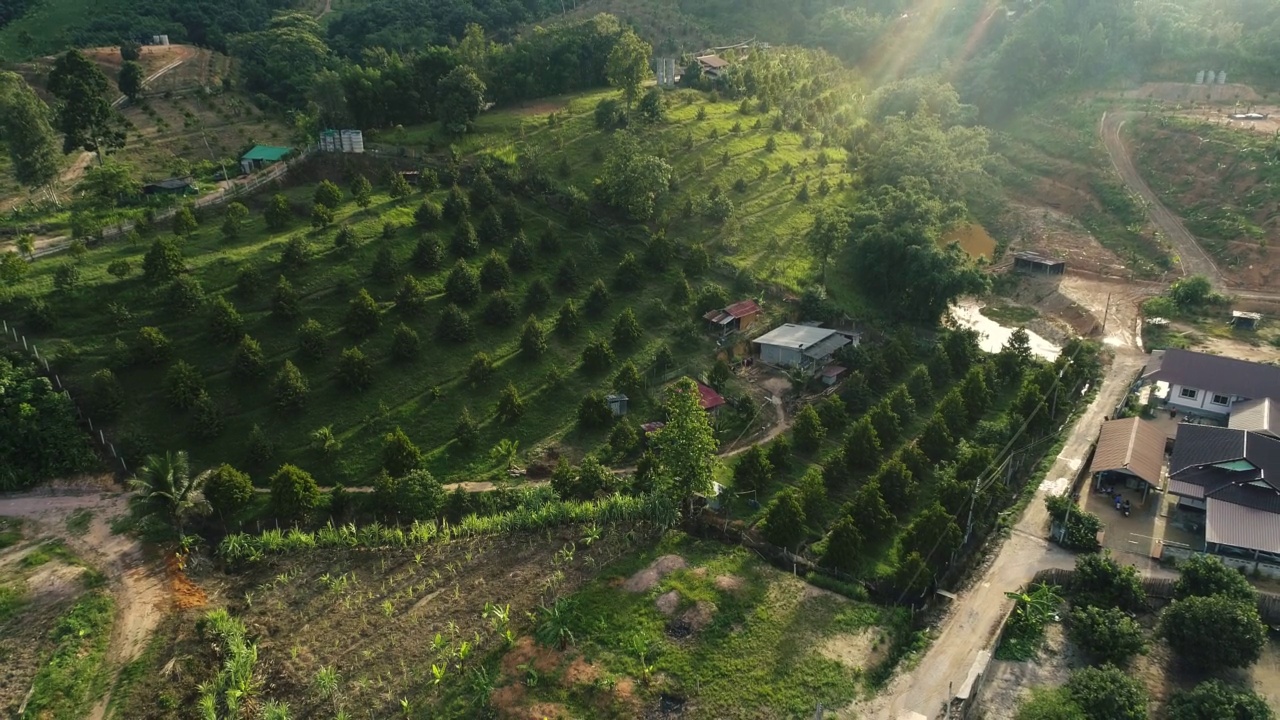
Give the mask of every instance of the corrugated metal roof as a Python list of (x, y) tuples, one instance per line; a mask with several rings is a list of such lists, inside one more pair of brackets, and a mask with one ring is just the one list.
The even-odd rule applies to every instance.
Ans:
[(1206, 541), (1209, 542), (1271, 553), (1280, 553), (1280, 515), (1210, 498), (1206, 503)]
[(292, 151), (292, 148), (275, 146), (256, 145), (242, 156), (241, 160), (262, 161), (267, 161), (271, 162), (280, 160)]
[(1234, 404), (1231, 408), (1229, 423), (1229, 428), (1260, 432), (1275, 436), (1280, 436), (1280, 405), (1268, 397)]
[(833, 329), (793, 324), (784, 324), (757, 338), (753, 342), (757, 344), (770, 345), (802, 350), (818, 343), (837, 333), (837, 331)]
[(1220, 463), (1243, 458), (1245, 454), (1245, 432), (1214, 426), (1184, 423), (1179, 425), (1169, 466), (1169, 474), (1173, 475), (1191, 467)]
[(700, 382), (696, 382), (700, 396), (700, 401), (701, 407), (705, 410), (711, 410), (726, 404), (725, 398), (712, 388)]
[(813, 359), (821, 360), (831, 355), (840, 348), (851, 343), (853, 341), (844, 334), (836, 333), (806, 348), (802, 349), (802, 354)]
[(1204, 497), (1205, 487), (1194, 483), (1171, 478), (1168, 485), (1168, 492), (1172, 494), (1187, 497), (1201, 499)]
[(1154, 351), (1142, 379), (1149, 382), (1162, 381), (1217, 393), (1251, 399), (1262, 398), (1280, 394), (1280, 367), (1245, 361), (1227, 357), (1177, 349)]
[(760, 312), (760, 308), (756, 302), (752, 299), (748, 299), (737, 302), (725, 308), (724, 312), (729, 315), (736, 318), (740, 318), (752, 315)]
[(1103, 422), (1099, 436), (1097, 447), (1090, 469), (1091, 473), (1110, 471), (1126, 471), (1144, 480), (1154, 486), (1159, 486), (1164, 458), (1165, 434), (1156, 424), (1136, 417)]

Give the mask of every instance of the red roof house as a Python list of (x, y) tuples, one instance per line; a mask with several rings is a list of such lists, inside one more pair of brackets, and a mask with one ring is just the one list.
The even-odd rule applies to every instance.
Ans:
[(700, 382), (696, 382), (700, 395), (700, 404), (703, 409), (709, 412), (716, 412), (717, 409), (727, 404), (725, 398), (712, 388)]

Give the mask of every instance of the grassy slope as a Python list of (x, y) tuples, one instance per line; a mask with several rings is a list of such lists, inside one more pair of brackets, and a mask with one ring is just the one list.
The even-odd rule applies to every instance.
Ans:
[[(43, 55), (60, 51), (72, 45), (71, 38), (76, 31), (86, 26), (96, 14), (110, 9), (100, 2), (89, 0), (45, 0), (34, 4), (24, 16), (0, 28), (0, 57), (10, 59), (22, 58), (32, 55)], [(17, 41), (23, 31), (30, 34), (33, 43), (28, 47), (24, 47)], [(114, 5), (115, 0), (106, 0), (106, 6)]]
[(1208, 249), (1220, 259), (1232, 260), (1227, 242), (1263, 243), (1277, 232), (1277, 219), (1280, 215), (1280, 193), (1275, 186), (1280, 176), (1275, 167), (1276, 146), (1274, 138), (1262, 133), (1231, 129), (1177, 117), (1167, 117), (1135, 123), (1134, 134), (1137, 163), (1153, 189), (1172, 207), (1178, 208), (1192, 232), (1208, 241)]
[[(138, 274), (119, 282), (105, 273), (108, 263), (124, 258), (139, 268), (147, 246), (111, 245), (91, 253), (81, 265), (82, 289), (71, 297), (58, 296), (51, 288), (52, 273), (65, 259), (38, 261), (16, 292), (50, 295), (60, 317), (57, 330), (41, 334), (42, 352), (78, 357), (63, 377), (80, 382), (106, 364), (115, 340), (130, 342), (140, 326), (157, 325), (174, 341), (175, 356), (195, 365), (207, 378), (208, 390), (227, 415), (227, 428), (220, 438), (204, 444), (188, 433), (186, 415), (166, 406), (163, 393), (164, 368), (136, 367), (119, 373), (129, 398), (123, 419), (113, 425), (117, 435), (141, 432), (162, 449), (190, 448), (198, 463), (229, 462), (243, 464), (249, 428), (256, 423), (267, 429), (277, 446), (277, 461), (299, 462), (324, 481), (367, 482), (375, 465), (383, 434), (399, 425), (431, 456), (430, 469), (443, 476), (488, 470), (487, 449), (503, 436), (518, 440), (526, 448), (572, 432), (578, 399), (591, 387), (608, 388), (607, 378), (572, 371), (589, 331), (607, 335), (613, 319), (625, 305), (633, 305), (647, 331), (645, 346), (628, 355), (645, 368), (658, 340), (685, 324), (663, 306), (665, 278), (651, 278), (649, 295), (618, 295), (602, 318), (584, 318), (584, 332), (570, 341), (553, 340), (550, 357), (532, 364), (515, 357), (520, 322), (503, 330), (486, 328), (475, 311), (478, 340), (460, 346), (435, 342), (432, 335), (444, 299), (436, 295), (426, 318), (407, 321), (425, 340), (421, 359), (411, 364), (393, 364), (388, 356), (392, 329), (402, 318), (386, 311), (382, 329), (361, 343), (339, 330), (349, 300), (364, 286), (387, 308), (398, 286), (379, 286), (368, 274), (376, 249), (386, 244), (404, 263), (419, 235), (407, 226), (419, 198), (397, 204), (380, 194), (372, 210), (363, 214), (351, 203), (339, 210), (340, 222), (353, 224), (364, 243), (351, 257), (340, 256), (331, 246), (336, 229), (306, 236), (313, 256), (306, 269), (287, 274), (302, 297), (303, 315), (318, 320), (332, 333), (329, 356), (318, 362), (296, 360), (311, 383), (309, 407), (299, 418), (284, 417), (271, 410), (268, 379), (245, 384), (229, 376), (232, 348), (217, 345), (207, 336), (205, 317), (178, 318), (166, 309), (162, 291), (149, 289)], [(270, 235), (257, 217), (251, 237), (232, 246), (223, 245), (213, 219), (184, 244), (189, 267), (208, 293), (230, 294), (238, 269), (249, 264), (262, 270), (265, 289), (251, 302), (228, 295), (246, 318), (246, 331), (261, 342), (273, 373), (296, 352), (295, 324), (276, 321), (269, 316), (270, 289), (281, 271), (277, 259), (288, 234)], [(535, 271), (519, 277), (512, 296), (519, 302), (527, 281), (544, 274), (550, 282), (562, 258), (574, 255), (585, 283), (575, 296), (584, 298), (587, 285), (599, 276), (609, 282), (626, 245), (566, 232), (561, 219), (543, 208), (526, 208), (524, 232), (535, 242), (549, 224), (565, 237), (565, 249), (557, 257), (539, 257)], [(377, 363), (375, 386), (361, 394), (340, 388), (333, 377), (339, 349), (359, 344)], [(525, 418), (514, 428), (496, 426), (490, 419), (499, 391), (508, 380), (517, 384), (529, 407)], [(458, 454), (447, 447), (455, 421), (464, 406), (485, 424), (477, 452)], [(322, 462), (308, 450), (310, 431), (329, 424), (346, 446), (337, 463)], [(498, 364), (496, 380), (474, 388), (461, 377), (473, 354), (485, 350)], [(112, 302), (129, 309), (133, 317), (118, 326), (108, 321), (103, 308)], [(544, 378), (553, 364), (566, 374), (563, 387), (545, 388)], [(375, 240), (386, 220), (403, 226), (392, 241)], [(699, 353), (700, 342), (673, 342), (678, 358)], [(448, 270), (419, 276), (439, 293)], [(541, 317), (551, 319), (565, 296), (553, 290), (553, 301)], [(311, 195), (309, 187), (289, 191), (294, 201), (303, 202)], [(434, 232), (447, 248), (452, 226)], [(439, 400), (431, 398), (435, 386), (443, 393)]]
[[(772, 115), (740, 114), (737, 102), (712, 102), (699, 92), (676, 92), (667, 123), (652, 128), (636, 127), (644, 143), (666, 158), (674, 168), (679, 187), (659, 205), (657, 224), (665, 226), (670, 237), (683, 242), (704, 242), (714, 257), (757, 280), (797, 291), (812, 282), (814, 268), (811, 256), (801, 241), (817, 209), (828, 203), (847, 203), (853, 196), (852, 190), (835, 190), (841, 180), (851, 180), (844, 167), (845, 154), (842, 148), (820, 148), (815, 134), (812, 147), (804, 148), (804, 137), (788, 130), (774, 132), (770, 127)], [(482, 150), (503, 157), (531, 156), (551, 172), (567, 160), (571, 175), (559, 181), (588, 189), (601, 168), (597, 159), (607, 153), (612, 141), (610, 134), (596, 130), (592, 113), (597, 102), (618, 93), (601, 91), (571, 98), (551, 99), (532, 108), (483, 115), (475, 132), (456, 145), (463, 154)], [(734, 202), (734, 215), (723, 225), (683, 217), (684, 200), (693, 195), (705, 196), (712, 183), (718, 184)], [(379, 133), (376, 141), (394, 146), (437, 147), (449, 142), (436, 125)], [(801, 186), (807, 182), (813, 200), (806, 204), (794, 200)], [(816, 190), (823, 177), (834, 187), (829, 197), (820, 199)], [(749, 184), (742, 194), (731, 188), (740, 177)], [(763, 149), (771, 135), (778, 149), (770, 154)], [(826, 153), (829, 163), (825, 168), (817, 167), (819, 153)], [(794, 170), (795, 182), (780, 171), (789, 163)], [(769, 169), (768, 179), (758, 180), (761, 167)], [(845, 305), (856, 304), (858, 299), (846, 293)], [(686, 137), (693, 135), (693, 148), (685, 148)], [(697, 120), (700, 107), (706, 110), (706, 120)], [(554, 126), (547, 118), (552, 110), (558, 118)], [(741, 133), (730, 132), (740, 122)], [(727, 151), (731, 163), (722, 164)], [(763, 127), (752, 129), (758, 119)]]

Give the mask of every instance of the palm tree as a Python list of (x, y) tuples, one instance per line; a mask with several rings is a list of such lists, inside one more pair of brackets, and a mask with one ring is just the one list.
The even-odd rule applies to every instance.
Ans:
[(29, 259), (33, 258), (35, 246), (35, 238), (33, 234), (29, 233), (21, 233), (17, 239), (17, 248), (20, 254), (26, 255)]
[(149, 455), (135, 476), (130, 479), (130, 487), (138, 493), (141, 500), (148, 508), (148, 512), (164, 514), (181, 536), (186, 518), (205, 507), (206, 502), (201, 492), (207, 473), (192, 476), (187, 453), (183, 451), (161, 455)]
[(517, 461), (519, 453), (519, 442), (514, 440), (504, 438), (497, 443), (490, 451), (490, 456), (492, 460), (504, 463), (508, 473), (517, 466)]

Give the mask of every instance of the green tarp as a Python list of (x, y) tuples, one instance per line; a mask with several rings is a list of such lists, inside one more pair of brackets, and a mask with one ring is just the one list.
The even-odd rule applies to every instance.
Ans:
[(292, 152), (292, 148), (284, 147), (269, 146), (257, 145), (242, 156), (241, 161), (252, 161), (275, 162), (281, 160), (288, 154)]

